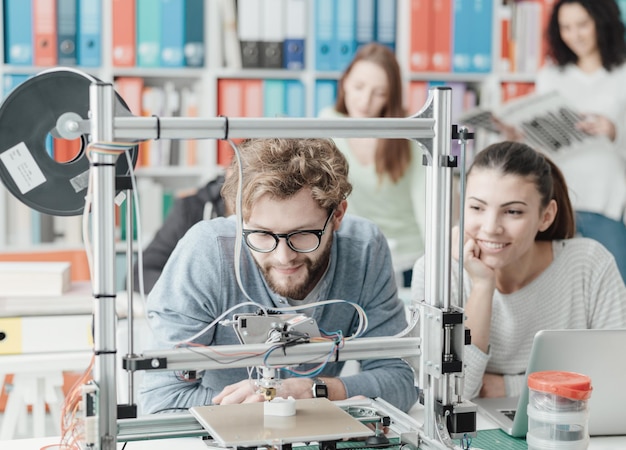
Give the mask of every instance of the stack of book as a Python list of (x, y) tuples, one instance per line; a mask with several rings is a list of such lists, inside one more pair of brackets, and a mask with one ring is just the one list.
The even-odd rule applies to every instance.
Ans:
[(0, 296), (33, 296), (42, 295), (46, 296), (57, 295), (61, 295), (68, 291), (71, 285), (70, 262), (0, 262)]

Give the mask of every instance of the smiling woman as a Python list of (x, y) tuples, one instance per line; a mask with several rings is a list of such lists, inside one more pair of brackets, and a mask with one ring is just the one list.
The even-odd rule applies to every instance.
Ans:
[[(626, 280), (626, 145), (626, 90), (623, 83), (626, 78), (626, 51), (625, 28), (618, 4), (615, 0), (557, 0), (554, 5), (546, 32), (548, 47), (548, 62), (537, 74), (536, 89), (538, 93), (558, 92), (572, 107), (580, 112), (583, 118), (576, 125), (581, 131), (595, 137), (594, 144), (581, 148), (563, 148), (555, 157), (555, 162), (562, 170), (569, 186), (576, 215), (577, 233), (601, 242), (614, 255), (622, 276)], [(589, 176), (590, 167), (593, 171), (593, 176)]]
[[(524, 375), (534, 334), (543, 329), (594, 328), (626, 328), (626, 287), (619, 273), (613, 256), (599, 243), (587, 238), (574, 238), (575, 228), (573, 212), (564, 178), (554, 163), (525, 144), (514, 142), (501, 142), (490, 146), (477, 154), (467, 174), (463, 250), (464, 276), (463, 295), (465, 307), (465, 326), (471, 331), (472, 343), (466, 350), (465, 397), (498, 397), (519, 395), (525, 380)], [(424, 299), (424, 258), (415, 264), (412, 287), (412, 298), (416, 301)], [(452, 298), (457, 298), (458, 278), (457, 267), (452, 265)]]

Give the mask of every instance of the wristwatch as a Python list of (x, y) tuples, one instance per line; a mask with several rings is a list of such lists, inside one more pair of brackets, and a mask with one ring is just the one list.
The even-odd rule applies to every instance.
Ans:
[(312, 392), (313, 398), (328, 398), (328, 390), (327, 386), (321, 379), (317, 378), (312, 378), (313, 385), (312, 386)]

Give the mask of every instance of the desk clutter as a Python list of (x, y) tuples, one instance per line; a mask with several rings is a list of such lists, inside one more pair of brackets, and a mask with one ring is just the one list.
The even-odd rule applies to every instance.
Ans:
[[(50, 414), (58, 434), (63, 401), (68, 390), (87, 368), (93, 355), (93, 319), (94, 301), (91, 281), (70, 281), (71, 262), (0, 262), (7, 269), (0, 274), (0, 412), (4, 412), (0, 426), (0, 440), (14, 439), (18, 435), (19, 427), (26, 422), (27, 413), (32, 417), (32, 428), (23, 432), (34, 437), (46, 436), (46, 415)], [(116, 307), (118, 320), (128, 316), (126, 292), (117, 294)], [(143, 317), (142, 303), (137, 299), (134, 303), (134, 317)], [(5, 285), (3, 275), (10, 281), (15, 281), (12, 276), (19, 273), (22, 278), (19, 284)], [(124, 334), (126, 329), (125, 321), (121, 320), (119, 332)], [(127, 339), (125, 334), (119, 348), (124, 346)], [(125, 373), (120, 370), (120, 381)]]

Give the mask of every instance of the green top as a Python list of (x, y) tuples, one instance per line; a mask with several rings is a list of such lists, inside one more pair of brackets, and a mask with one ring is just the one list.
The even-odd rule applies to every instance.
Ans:
[[(410, 166), (401, 179), (395, 184), (386, 176), (380, 180), (374, 164), (364, 165), (357, 160), (350, 149), (347, 138), (334, 138), (337, 146), (347, 158), (349, 165), (350, 180), (354, 188), (348, 200), (348, 212), (371, 220), (379, 227), (388, 240), (391, 249), (395, 271), (404, 271), (412, 268), (414, 262), (422, 255), (424, 250), (425, 210), (426, 193), (425, 170), (422, 164), (422, 152), (415, 141), (411, 141), (412, 156)], [(330, 108), (320, 111), (320, 118), (340, 118), (346, 116)]]

